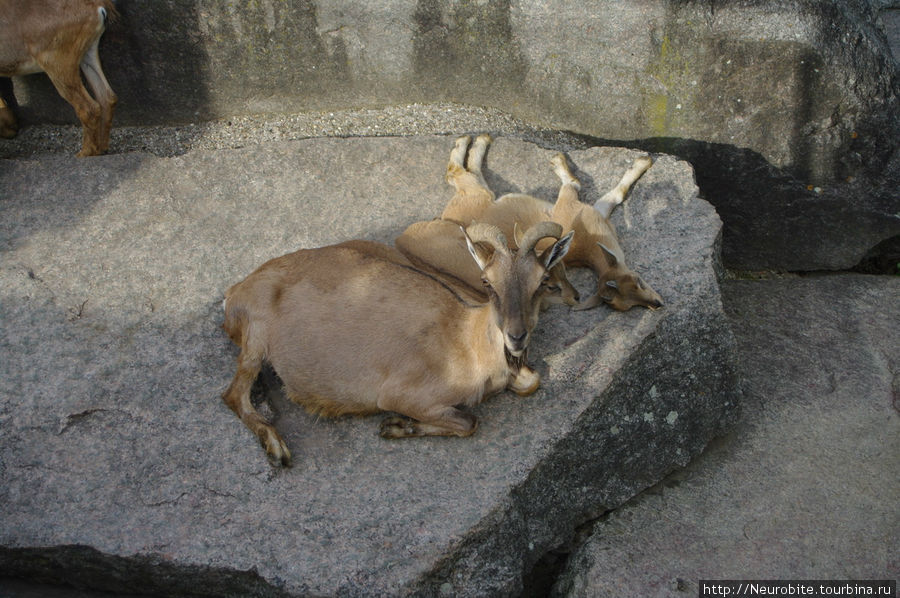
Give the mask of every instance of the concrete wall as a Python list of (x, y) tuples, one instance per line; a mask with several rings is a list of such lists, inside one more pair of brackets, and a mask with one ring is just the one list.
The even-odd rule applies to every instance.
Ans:
[[(725, 260), (733, 266), (797, 269), (842, 268), (854, 265), (872, 246), (900, 233), (894, 180), (884, 182), (884, 170), (897, 167), (899, 78), (875, 10), (864, 0), (833, 2), (791, 1), (767, 2), (644, 0), (567, 2), (563, 0), (369, 0), (119, 0), (121, 18), (108, 29), (101, 51), (107, 74), (121, 101), (115, 124), (159, 124), (255, 113), (280, 113), (444, 101), (493, 106), (535, 123), (584, 134), (611, 143), (676, 154), (695, 163), (701, 189), (726, 221)], [(72, 115), (41, 75), (16, 81), (25, 119), (44, 121)], [(824, 233), (820, 217), (806, 218), (824, 206)], [(822, 234), (836, 250), (822, 251)], [(827, 215), (837, 210), (845, 215), (832, 223)]]

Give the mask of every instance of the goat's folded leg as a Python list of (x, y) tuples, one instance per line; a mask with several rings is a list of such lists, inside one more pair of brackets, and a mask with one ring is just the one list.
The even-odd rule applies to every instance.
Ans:
[(245, 349), (238, 357), (238, 369), (229, 387), (223, 395), (223, 400), (259, 439), (262, 445), (272, 460), (285, 466), (291, 466), (291, 455), (285, 443), (273, 426), (255, 410), (250, 400), (250, 390), (262, 367), (262, 358), (248, 354)]
[(477, 420), (475, 416), (454, 407), (441, 407), (425, 413), (420, 420), (402, 416), (388, 416), (381, 422), (380, 435), (384, 438), (390, 439), (425, 436), (469, 436), (477, 430)]

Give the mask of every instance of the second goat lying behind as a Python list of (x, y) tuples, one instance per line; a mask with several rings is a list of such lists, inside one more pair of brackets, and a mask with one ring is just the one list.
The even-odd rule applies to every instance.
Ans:
[(618, 184), (591, 206), (578, 200), (580, 184), (570, 171), (565, 156), (559, 153), (551, 159), (551, 164), (561, 184), (556, 203), (551, 203), (523, 194), (508, 194), (496, 199), (483, 177), (482, 164), (491, 137), (480, 134), (469, 149), (470, 138), (465, 136), (458, 138), (450, 155), (446, 179), (456, 189), (439, 220), (418, 222), (410, 226), (395, 242), (397, 248), (419, 267), (463, 281), (470, 287), (477, 286), (478, 274), (469, 260), (460, 259), (457, 225), (481, 222), (498, 226), (510, 240), (518, 240), (516, 233), (540, 222), (552, 221), (562, 226), (563, 231), (574, 233), (571, 249), (564, 259), (566, 267), (586, 266), (594, 271), (598, 279), (598, 291), (578, 304), (578, 293), (568, 282), (563, 264), (558, 265), (553, 273), (556, 300), (586, 310), (603, 302), (616, 310), (625, 311), (636, 305), (655, 309), (663, 306), (662, 298), (635, 272), (628, 267), (615, 230), (609, 220), (610, 212), (623, 201), (628, 190), (653, 163), (649, 156), (639, 157), (623, 176)]

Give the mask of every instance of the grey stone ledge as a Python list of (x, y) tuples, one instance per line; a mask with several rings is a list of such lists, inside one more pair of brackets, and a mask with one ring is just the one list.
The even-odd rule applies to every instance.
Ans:
[[(618, 505), (688, 461), (734, 422), (739, 404), (732, 333), (722, 310), (718, 282), (721, 221), (709, 204), (699, 198), (690, 166), (662, 154), (613, 218), (631, 264), (668, 303), (663, 310), (615, 313), (603, 308), (581, 313), (555, 308), (543, 315), (530, 359), (543, 375), (543, 389), (527, 399), (501, 393), (475, 409), (481, 425), (473, 438), (386, 442), (377, 436), (379, 417), (320, 420), (289, 404), (270, 383), (271, 414), (295, 456), (295, 467), (282, 471), (271, 468), (256, 440), (219, 399), (233, 372), (236, 350), (220, 328), (222, 292), (266, 259), (294, 250), (357, 237), (389, 241), (412, 221), (435, 217), (451, 194), (442, 177), (452, 137), (321, 139), (267, 144), (244, 150), (194, 151), (171, 159), (132, 153), (82, 160), (62, 155), (0, 162), (0, 481), (0, 567), (5, 573), (121, 592), (153, 591), (167, 594), (297, 596), (423, 595), (513, 596), (521, 590), (522, 576), (543, 553), (566, 539), (577, 524)], [(548, 164), (552, 152), (521, 141), (500, 138), (490, 149), (485, 175), (496, 191), (525, 191), (553, 200), (557, 184)], [(571, 151), (588, 202), (613, 184), (638, 153), (613, 147)]]

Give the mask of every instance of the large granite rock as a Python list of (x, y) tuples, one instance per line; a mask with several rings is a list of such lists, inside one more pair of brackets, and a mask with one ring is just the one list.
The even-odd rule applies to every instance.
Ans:
[[(550, 310), (539, 324), (531, 360), (545, 378), (542, 390), (527, 399), (501, 393), (477, 408), (480, 430), (469, 439), (434, 438), (391, 442), (378, 438), (378, 417), (332, 420), (315, 418), (285, 401), (271, 375), (256, 390), (271, 397), (271, 414), (294, 454), (296, 466), (284, 471), (271, 468), (256, 440), (219, 399), (233, 372), (236, 351), (220, 328), (222, 291), (265, 260), (295, 249), (359, 237), (390, 241), (408, 223), (437, 214), (451, 193), (442, 178), (452, 137), (290, 141), (242, 151), (194, 152), (169, 160), (133, 153), (81, 161), (67, 156), (0, 162), (0, 431), (0, 569), (6, 574), (112, 590), (200, 595), (327, 596), (386, 595), (516, 595), (525, 573), (542, 554), (568, 537), (577, 524), (621, 503), (688, 461), (735, 420), (737, 405), (732, 336), (722, 310), (718, 285), (720, 222), (711, 206), (699, 198), (689, 165), (661, 155), (614, 218), (631, 264), (667, 301), (664, 310), (627, 312)], [(497, 191), (520, 190), (553, 199), (557, 184), (548, 164), (552, 151), (501, 138), (490, 149), (487, 177)], [(614, 184), (637, 153), (604, 147), (570, 154), (590, 201)]]
[[(716, 206), (725, 224), (724, 260), (733, 267), (805, 270), (849, 268), (884, 240), (900, 235), (897, 198), (900, 80), (875, 9), (865, 0), (746, 2), (593, 0), (574, 4), (560, 1), (466, 2), (435, 0), (256, 2), (130, 0), (121, 4), (121, 18), (105, 35), (102, 52), (109, 78), (121, 99), (115, 125), (190, 122), (218, 117), (405, 104), (412, 102), (452, 102), (500, 108), (529, 121), (630, 146), (676, 155), (694, 163), (703, 195)], [(73, 114), (42, 75), (17, 80), (25, 119), (43, 122)]]
[(757, 281), (729, 281), (722, 286), (726, 309), (732, 320), (740, 356), (738, 370), (746, 380), (743, 415), (735, 433), (666, 481), (617, 510), (593, 528), (593, 535), (571, 558), (553, 596), (596, 598), (625, 596), (670, 597), (697, 595), (700, 579), (896, 579), (900, 571), (896, 548), (900, 532), (897, 508), (900, 499), (900, 277), (838, 276)]

